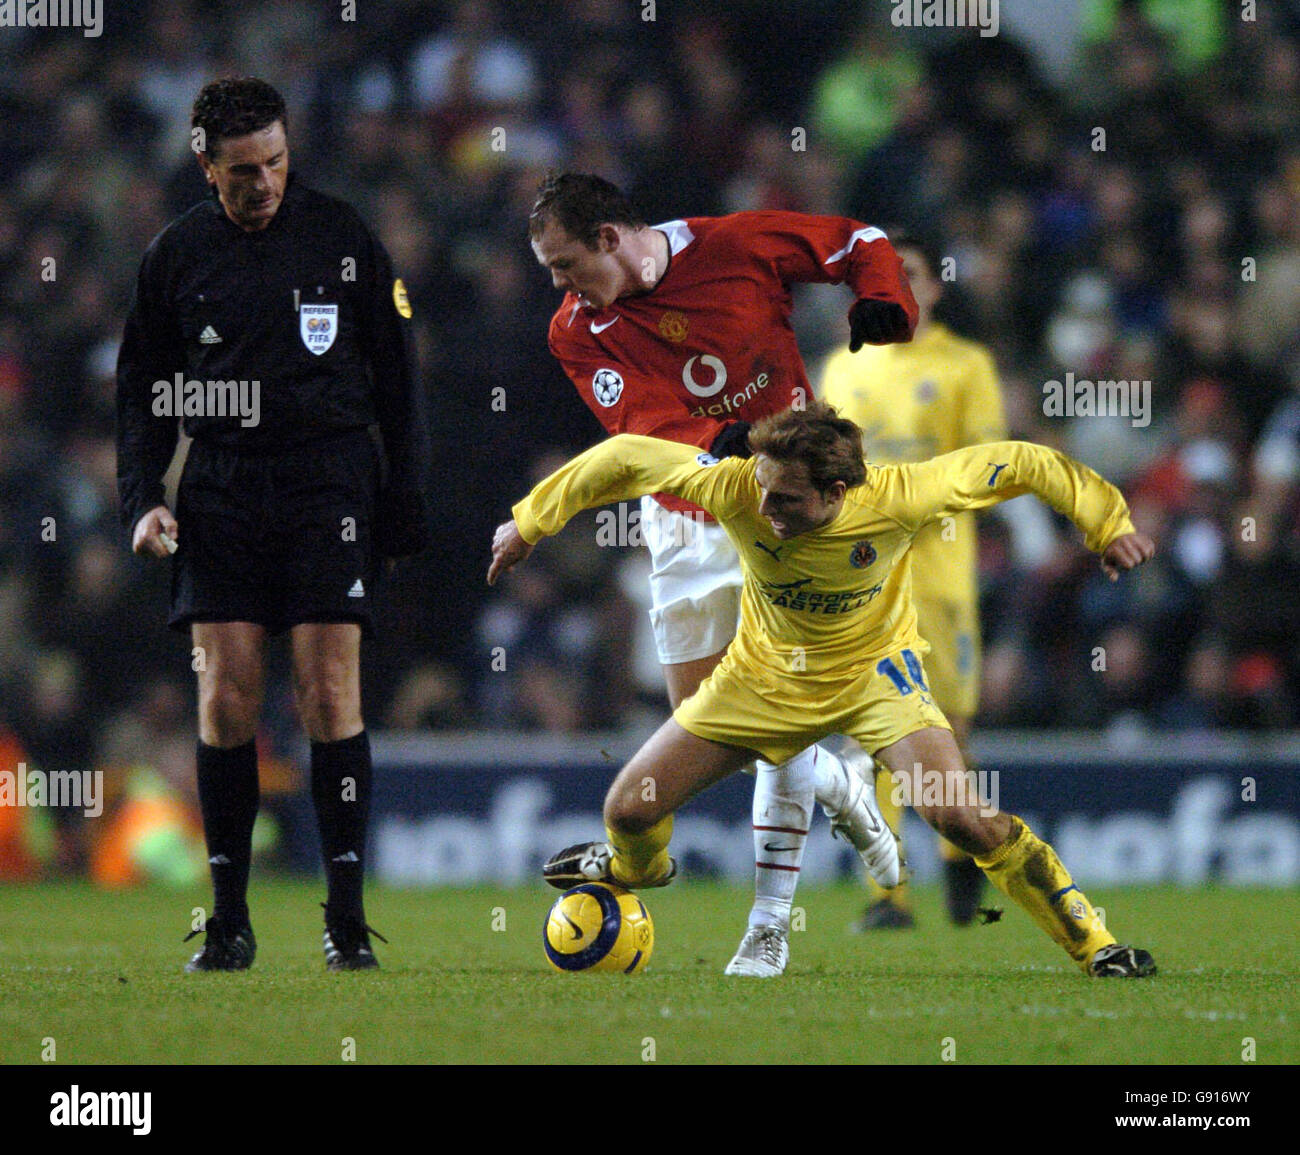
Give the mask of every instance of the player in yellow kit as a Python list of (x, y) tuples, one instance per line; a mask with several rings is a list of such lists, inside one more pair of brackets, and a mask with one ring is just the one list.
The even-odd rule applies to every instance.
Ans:
[(1055, 855), (1021, 820), (970, 798), (962, 757), (926, 683), (912, 603), (909, 547), (915, 534), (932, 520), (1032, 492), (1081, 527), (1110, 577), (1150, 559), (1154, 543), (1134, 530), (1122, 495), (1094, 472), (1047, 447), (1013, 441), (968, 448), (920, 464), (866, 467), (858, 427), (816, 401), (805, 411), (790, 410), (761, 420), (749, 434), (753, 458), (718, 460), (692, 447), (624, 434), (588, 450), (538, 484), (494, 535), (490, 584), (581, 510), (651, 492), (673, 493), (706, 508), (724, 528), (741, 557), (744, 577), (739, 630), (719, 666), (615, 777), (603, 809), (608, 841), (567, 848), (546, 865), (547, 881), (563, 886), (594, 879), (630, 887), (664, 885), (677, 871), (667, 851), (674, 812), (695, 794), (736, 771), (756, 755), (779, 763), (829, 733), (852, 736), (898, 778), (922, 818), (961, 848), (1091, 976), (1140, 976), (1156, 971), (1149, 952), (1117, 944)]
[[(819, 397), (862, 428), (865, 459), (877, 464), (917, 462), (969, 445), (1005, 439), (1007, 431), (993, 358), (982, 346), (958, 336), (933, 318), (943, 290), (937, 255), (920, 239), (891, 231), (890, 238), (903, 263), (920, 312), (912, 343), (868, 348), (851, 355), (846, 348), (832, 355), (823, 367)], [(933, 697), (951, 725), (956, 742), (968, 767), (971, 721), (978, 708), (981, 651), (977, 583), (977, 543), (974, 513), (964, 512), (922, 528), (912, 544), (912, 593), (919, 634), (930, 646), (924, 662)], [(959, 925), (969, 924), (977, 912), (984, 876), (971, 857), (941, 838), (946, 905), (950, 920)], [(906, 885), (887, 891), (868, 880), (874, 899), (856, 925), (858, 929), (908, 928), (914, 924)], [(877, 778), (879, 808), (896, 833), (901, 833), (902, 809), (888, 774)]]

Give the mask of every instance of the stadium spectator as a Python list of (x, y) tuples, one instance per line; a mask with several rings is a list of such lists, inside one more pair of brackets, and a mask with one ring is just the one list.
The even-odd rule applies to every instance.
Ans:
[(888, 139), (912, 89), (921, 81), (924, 70), (912, 51), (893, 34), (883, 17), (873, 16), (865, 19), (843, 56), (827, 67), (815, 81), (811, 107), (814, 127), (850, 162), (860, 162), (872, 148)]
[(193, 731), (189, 716), (189, 696), (174, 679), (159, 677), (142, 684), (132, 701), (113, 714), (104, 728), (92, 758), (105, 783), (105, 812), (91, 826), (89, 843), (90, 877), (99, 885), (113, 888), (157, 881), (184, 887), (201, 881), (205, 863), (202, 819), (193, 771)]
[[(96, 714), (84, 690), (83, 672), (75, 656), (67, 651), (39, 651), (33, 656), (30, 673), (22, 691), (12, 701), (10, 719), (15, 737), (22, 743), (30, 767), (49, 773), (81, 775), (92, 769), (91, 756)], [(89, 830), (84, 807), (57, 805), (50, 807), (49, 816), (54, 822), (50, 866), (64, 873), (73, 873), (85, 867)], [(0, 761), (0, 768), (11, 771), (15, 765)]]
[[(614, 575), (618, 560), (637, 544), (636, 506), (627, 506), (584, 516), (564, 548), (541, 549), (531, 577), (488, 606), (475, 625), (478, 660), (477, 697), (480, 717), (489, 726), (568, 733), (616, 727), (632, 695), (630, 648), (634, 625), (632, 609)], [(562, 459), (550, 454), (539, 461), (531, 472), (535, 481)]]
[[(43, 808), (0, 804), (0, 881), (24, 881), (40, 878), (50, 862), (53, 843), (52, 830), (53, 821), (49, 809)], [(6, 725), (4, 719), (0, 717), (0, 768), (14, 775), (27, 766), (27, 753), (15, 734)]]
[(1232, 685), (1232, 668), (1227, 651), (1221, 641), (1212, 635), (1206, 635), (1195, 642), (1188, 652), (1184, 674), (1176, 684), (1181, 686), (1160, 703), (1157, 719), (1163, 729), (1209, 732), (1235, 724)]
[(530, 49), (501, 30), (501, 12), (495, 0), (458, 0), (449, 25), (416, 48), (411, 60), (409, 82), (416, 106), (452, 117), (472, 109), (499, 110), (530, 103), (535, 95), (538, 73)]
[(385, 728), (409, 731), (447, 730), (463, 730), (474, 721), (459, 674), (453, 667), (439, 663), (429, 663), (411, 670), (394, 691), (384, 717)]

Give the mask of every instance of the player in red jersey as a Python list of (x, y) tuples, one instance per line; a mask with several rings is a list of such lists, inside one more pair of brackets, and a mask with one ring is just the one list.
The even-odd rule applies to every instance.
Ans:
[[(846, 282), (857, 296), (849, 312), (851, 347), (911, 340), (918, 310), (898, 257), (881, 231), (848, 218), (770, 211), (682, 219), (650, 228), (618, 188), (596, 176), (568, 173), (545, 180), (528, 221), (533, 252), (565, 296), (549, 327), (549, 347), (608, 433), (637, 433), (689, 444), (718, 456), (748, 455), (747, 428), (759, 418), (805, 404), (813, 396), (790, 324), (792, 283)], [(815, 800), (831, 816), (833, 830), (849, 838), (878, 882), (889, 887), (898, 882), (898, 851), (875, 806), (872, 759), (849, 739), (833, 738), (778, 766), (758, 762), (753, 811), (757, 893), (747, 932), (726, 973), (764, 977), (783, 973), (788, 954), (789, 916)], [(720, 661), (736, 630), (742, 579), (736, 551), (708, 513), (678, 498), (662, 493), (642, 500), (641, 530), (651, 553), (652, 623), (671, 705), (690, 697)]]

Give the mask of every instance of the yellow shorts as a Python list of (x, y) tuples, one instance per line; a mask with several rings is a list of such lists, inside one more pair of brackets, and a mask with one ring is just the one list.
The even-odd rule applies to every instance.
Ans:
[(972, 718), (978, 710), (981, 640), (977, 607), (970, 602), (914, 598), (917, 615), (917, 631), (931, 646), (924, 661), (934, 700), (946, 714), (963, 718)]
[(769, 670), (759, 677), (737, 668), (730, 651), (696, 692), (674, 711), (673, 717), (686, 731), (709, 740), (753, 749), (770, 762), (780, 764), (829, 734), (845, 734), (855, 739), (872, 755), (915, 731), (929, 727), (952, 729), (931, 695), (919, 654), (908, 647), (880, 660), (864, 673), (835, 682), (825, 679), (776, 674)]

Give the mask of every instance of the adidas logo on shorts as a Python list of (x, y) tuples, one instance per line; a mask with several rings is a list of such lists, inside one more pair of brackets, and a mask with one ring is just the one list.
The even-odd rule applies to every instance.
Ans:
[(212, 344), (219, 343), (223, 340), (211, 325), (207, 325), (200, 334), (198, 339), (200, 343), (207, 344)]
[(362, 580), (358, 578), (348, 592), (348, 597), (364, 597), (365, 593)]

